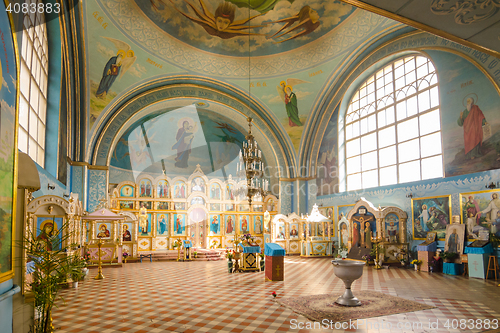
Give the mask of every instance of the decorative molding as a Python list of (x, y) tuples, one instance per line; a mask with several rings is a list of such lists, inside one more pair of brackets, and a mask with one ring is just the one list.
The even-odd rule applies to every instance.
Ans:
[(437, 15), (447, 15), (455, 13), (455, 23), (465, 25), (485, 20), (497, 14), (500, 9), (500, 0), (480, 0), (458, 1), (454, 1), (451, 5), (449, 0), (433, 0), (430, 8), (433, 13)]

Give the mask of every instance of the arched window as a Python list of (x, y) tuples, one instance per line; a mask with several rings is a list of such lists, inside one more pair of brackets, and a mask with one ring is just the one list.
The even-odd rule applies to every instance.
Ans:
[[(29, 13), (24, 15), (21, 57), (19, 115), (19, 125), (18, 147), (21, 151), (26, 153), (43, 168), (45, 163), (45, 142), (47, 99), (48, 65), (48, 48), (46, 27), (44, 14), (37, 11), (34, 13)], [(41, 3), (41, 0), (30, 0), (34, 3)]]
[(433, 64), (428, 58), (418, 55), (404, 57), (386, 65), (368, 78), (353, 95), (346, 112), (344, 124), (343, 138), (339, 138), (339, 142), (345, 142), (346, 173), (347, 191), (434, 178), (443, 176), (443, 165), (441, 131), (440, 108), (437, 73)]

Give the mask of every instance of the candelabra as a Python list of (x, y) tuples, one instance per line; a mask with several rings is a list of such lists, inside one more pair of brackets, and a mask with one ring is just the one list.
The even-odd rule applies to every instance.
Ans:
[(237, 196), (243, 195), (247, 197), (250, 208), (251, 206), (253, 197), (257, 195), (264, 197), (266, 192), (268, 191), (269, 184), (268, 180), (262, 179), (264, 172), (264, 166), (262, 160), (262, 153), (258, 147), (258, 145), (252, 133), (252, 118), (248, 117), (247, 119), (249, 127), (249, 131), (246, 137), (246, 142), (243, 142), (243, 148), (240, 152), (239, 157), (239, 161), (237, 165), (237, 178), (246, 180), (246, 184), (238, 188), (236, 191)]

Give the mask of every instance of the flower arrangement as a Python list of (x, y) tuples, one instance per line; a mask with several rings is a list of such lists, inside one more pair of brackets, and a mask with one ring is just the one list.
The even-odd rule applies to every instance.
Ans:
[(263, 259), (264, 259), (264, 251), (263, 248), (259, 254), (260, 258)]
[(226, 253), (226, 257), (228, 260), (229, 261), (233, 260), (234, 256), (234, 251), (232, 250), (227, 249)]
[(272, 298), (276, 298), (277, 296), (276, 292), (274, 291), (270, 294), (274, 297)]
[(362, 256), (362, 259), (368, 261), (370, 261), (374, 259), (374, 257), (370, 254), (366, 254)]
[(422, 260), (414, 259), (415, 260), (411, 261), (411, 264), (414, 265), (420, 266), (422, 264)]
[(243, 234), (240, 238), (240, 240), (244, 243), (245, 243), (249, 244), (254, 242), (254, 238), (251, 234), (247, 233), (248, 234)]
[(129, 255), (127, 252), (123, 252), (125, 253), (122, 253), (122, 257), (126, 259)]
[(179, 249), (182, 245), (182, 243), (181, 239), (176, 239), (178, 240), (175, 240), (173, 244), (172, 245), (172, 246), (174, 249), (179, 247)]
[(85, 261), (86, 265), (90, 265), (91, 263), (91, 256), (90, 251), (86, 250), (84, 254), (83, 253), (82, 259)]

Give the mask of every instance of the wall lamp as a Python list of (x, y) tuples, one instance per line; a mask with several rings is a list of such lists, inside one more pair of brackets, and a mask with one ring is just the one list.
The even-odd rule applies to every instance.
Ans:
[(54, 190), (55, 189), (55, 185), (52, 185), (48, 184), (48, 190)]

